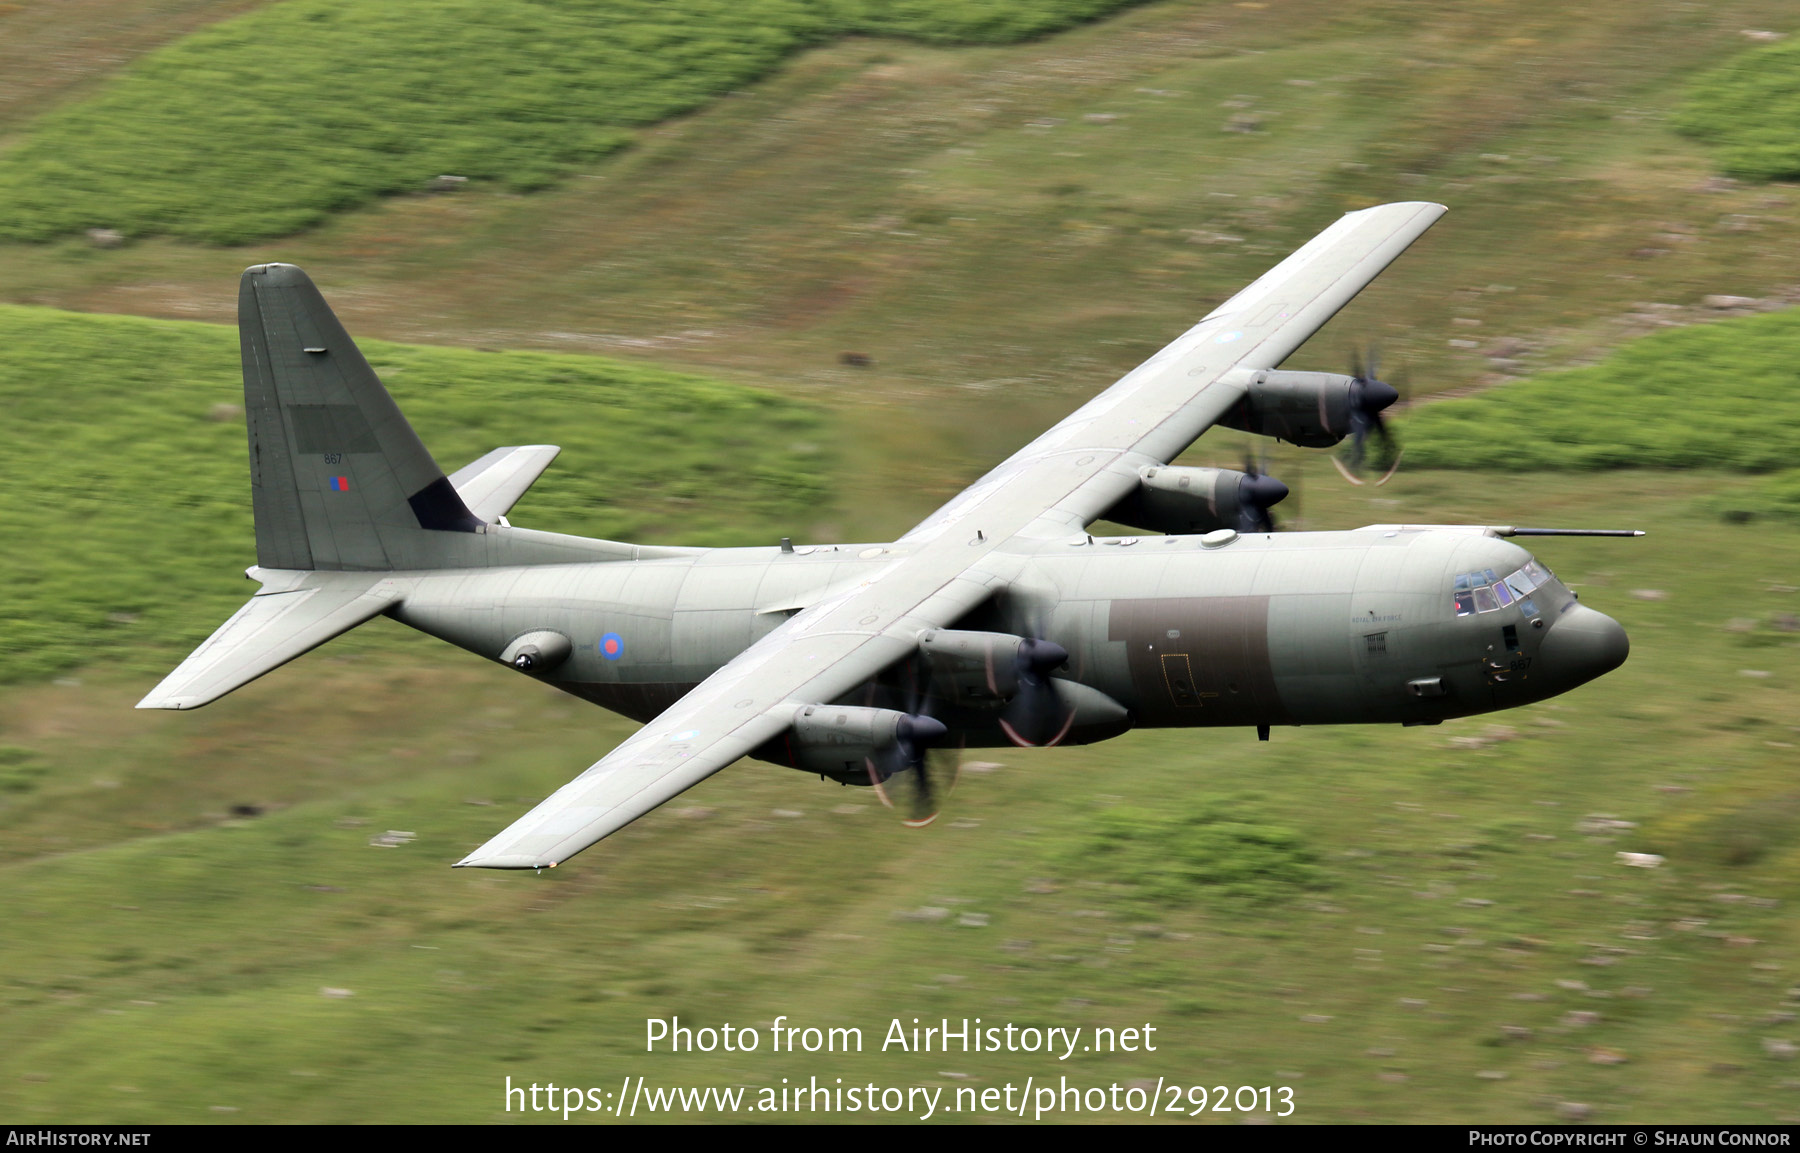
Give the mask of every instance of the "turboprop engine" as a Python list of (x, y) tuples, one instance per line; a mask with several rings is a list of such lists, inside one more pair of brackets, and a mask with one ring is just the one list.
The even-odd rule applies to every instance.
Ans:
[(1139, 485), (1104, 515), (1104, 519), (1143, 530), (1174, 535), (1201, 534), (1227, 527), (1245, 533), (1274, 531), (1274, 521), (1268, 509), (1289, 495), (1287, 486), (1272, 476), (1235, 470), (1164, 465), (1141, 468)]
[(1247, 386), (1246, 395), (1219, 420), (1218, 425), (1277, 439), (1303, 447), (1323, 448), (1334, 446), (1355, 430), (1358, 416), (1369, 419), (1398, 400), (1398, 392), (1381, 381), (1331, 373), (1276, 371), (1257, 371)]
[(851, 783), (869, 784), (872, 768), (876, 779), (883, 779), (897, 768), (920, 762), (926, 747), (946, 734), (946, 726), (931, 717), (878, 708), (818, 705), (799, 709), (787, 738), (790, 757), (765, 758)]

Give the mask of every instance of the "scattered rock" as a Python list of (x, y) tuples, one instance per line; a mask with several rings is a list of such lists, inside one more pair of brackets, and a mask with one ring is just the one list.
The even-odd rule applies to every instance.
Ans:
[(337, 999), (348, 998), (354, 995), (353, 991), (347, 988), (326, 986), (319, 989), (320, 995), (324, 997)]
[(839, 363), (846, 366), (864, 368), (873, 366), (873, 358), (866, 353), (846, 351), (839, 354)]
[(1032, 878), (1025, 886), (1025, 892), (1035, 894), (1051, 894), (1059, 891), (1060, 887), (1050, 880), (1045, 878)]
[(240, 418), (243, 411), (239, 405), (227, 402), (221, 402), (213, 405), (208, 409), (207, 420), (222, 423), (232, 422)]
[(1503, 1071), (1495, 1070), (1483, 1070), (1476, 1074), (1477, 1078), (1483, 1080), (1494, 1081), (1505, 1080), (1509, 1075)]
[(122, 245), (125, 239), (122, 233), (116, 230), (108, 228), (91, 228), (85, 233), (89, 242), (95, 248), (107, 249), (116, 248)]
[(949, 916), (949, 909), (941, 906), (923, 906), (915, 910), (905, 910), (896, 912), (895, 918), (901, 920), (928, 922), (942, 921)]
[(1664, 862), (1664, 857), (1656, 854), (1629, 852), (1620, 852), (1615, 855), (1620, 863), (1629, 867), (1648, 868), (1656, 868)]
[(1631, 830), (1638, 827), (1636, 823), (1620, 819), (1614, 814), (1595, 813), (1586, 815), (1575, 827), (1576, 831), (1591, 835), (1602, 835)]
[(369, 842), (371, 847), (398, 847), (416, 839), (416, 833), (410, 831), (390, 830), (382, 834), (371, 838)]
[(707, 819), (715, 815), (716, 810), (710, 807), (702, 806), (687, 806), (675, 810), (675, 815), (684, 819), (695, 820)]
[(1669, 598), (1665, 589), (1631, 589), (1631, 596), (1637, 599), (1649, 601), (1660, 601)]
[(1592, 1109), (1589, 1104), (1566, 1101), (1557, 1104), (1557, 1113), (1566, 1120), (1577, 1121), (1585, 1120), (1592, 1115)]
[(1507, 1041), (1526, 1041), (1532, 1038), (1533, 1032), (1530, 1028), (1517, 1025), (1500, 1025), (1501, 1036)]
[(1740, 669), (1738, 673), (1742, 676), (1758, 679), (1763, 679), (1771, 677), (1771, 672), (1767, 670), (1749, 669)]
[(1760, 302), (1755, 298), (1731, 295), (1713, 294), (1703, 297), (1702, 304), (1708, 308), (1718, 310), (1742, 309), (1755, 308)]
[(1746, 38), (1759, 43), (1770, 43), (1784, 39), (1784, 34), (1776, 31), (1755, 29), (1742, 29), (1739, 34)]
[(863, 812), (867, 809), (867, 805), (845, 803), (836, 806), (831, 810), (834, 815), (845, 816), (855, 815)]
[(804, 817), (804, 812), (800, 810), (786, 809), (778, 809), (771, 810), (771, 815), (779, 818), (790, 819), (796, 819)]
[(1118, 114), (1106, 113), (1091, 113), (1083, 115), (1083, 120), (1088, 122), (1104, 124), (1113, 122), (1119, 119)]
[(462, 189), (468, 182), (468, 178), (464, 176), (452, 175), (438, 175), (428, 182), (427, 187), (430, 192), (450, 192)]
[(1622, 1064), (1627, 1061), (1627, 1056), (1616, 1050), (1597, 1047), (1588, 1050), (1588, 1061), (1593, 1064), (1611, 1066)]
[(1765, 1038), (1762, 1042), (1763, 1048), (1768, 1055), (1776, 1059), (1785, 1060), (1791, 1060), (1799, 1050), (1794, 1042), (1783, 1039), (1771, 1038)]
[(247, 803), (231, 805), (229, 812), (234, 817), (247, 818), (259, 816), (265, 810), (259, 805)]
[(989, 914), (975, 913), (965, 913), (958, 918), (958, 925), (965, 927), (987, 927), (990, 920)]
[(1305, 1023), (1318, 1024), (1327, 1023), (1333, 1019), (1332, 1015), (1318, 1014), (1307, 1014), (1300, 1016), (1299, 1020)]
[(1581, 1010), (1568, 1012), (1561, 1019), (1562, 1024), (1569, 1027), (1576, 1028), (1586, 1027), (1595, 1024), (1601, 1019), (1598, 1012)]

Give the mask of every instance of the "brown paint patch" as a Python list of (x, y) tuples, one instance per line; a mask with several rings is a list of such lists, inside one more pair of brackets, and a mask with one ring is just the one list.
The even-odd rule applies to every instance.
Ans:
[(1274, 683), (1268, 645), (1268, 596), (1173, 598), (1113, 601), (1110, 607), (1108, 640), (1126, 642), (1131, 677), (1139, 699), (1140, 725), (1239, 725), (1285, 723), (1287, 719)]

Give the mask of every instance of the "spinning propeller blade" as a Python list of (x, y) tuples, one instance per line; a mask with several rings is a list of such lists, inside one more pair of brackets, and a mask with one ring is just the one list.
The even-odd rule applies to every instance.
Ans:
[(1388, 469), (1375, 485), (1385, 484), (1394, 474), (1403, 451), (1382, 413), (1401, 399), (1400, 391), (1379, 377), (1379, 352), (1371, 349), (1366, 359), (1360, 351), (1353, 355), (1350, 374), (1353, 378), (1350, 394), (1350, 447), (1347, 454), (1349, 464), (1334, 455), (1333, 461), (1341, 475), (1352, 484), (1359, 485), (1366, 483), (1361, 476), (1367, 449), (1367, 441), (1371, 433), (1379, 437), (1390, 460)]
[(1070, 653), (1060, 645), (1033, 635), (1019, 646), (1017, 658), (1018, 690), (1001, 712), (1000, 725), (1009, 739), (1021, 747), (1057, 745), (1068, 733), (1074, 721), (1074, 711), (1057, 692), (1051, 672), (1067, 663)]
[(947, 727), (931, 715), (935, 702), (928, 685), (921, 693), (917, 662), (909, 662), (906, 715), (897, 728), (896, 744), (866, 762), (871, 782), (883, 805), (899, 814), (904, 825), (921, 828), (935, 820), (943, 802), (955, 786), (960, 771), (960, 747), (938, 747), (948, 733)]

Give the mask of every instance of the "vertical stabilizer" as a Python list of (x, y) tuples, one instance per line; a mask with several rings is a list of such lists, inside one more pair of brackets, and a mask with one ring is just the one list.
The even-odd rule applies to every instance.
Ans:
[(471, 513), (410, 426), (308, 276), (294, 265), (268, 264), (246, 269), (240, 284), (239, 321), (259, 566), (272, 569), (386, 570), (433, 567), (452, 551), (441, 534), (479, 532), (483, 523)]

